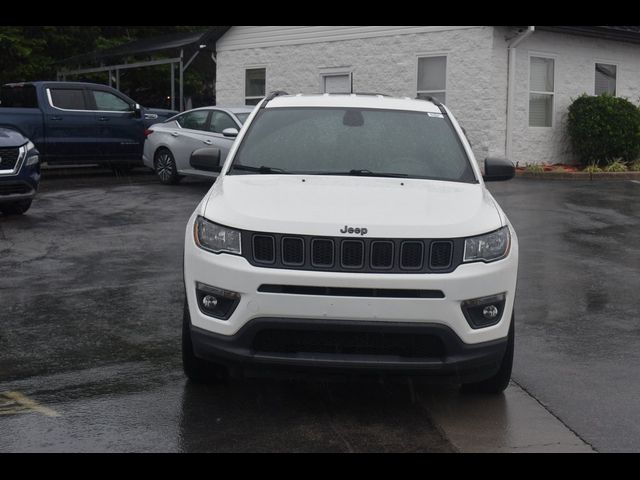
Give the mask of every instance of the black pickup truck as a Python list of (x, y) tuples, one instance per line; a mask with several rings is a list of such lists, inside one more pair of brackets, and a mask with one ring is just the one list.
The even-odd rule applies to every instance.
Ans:
[(34, 82), (4, 85), (0, 89), (0, 127), (15, 130), (33, 142), (40, 153), (40, 160), (51, 164), (63, 164), (96, 163), (114, 166), (129, 166), (142, 165), (142, 156), (146, 127), (159, 123), (179, 113), (174, 111), (144, 108), (122, 93), (108, 86), (86, 83), (62, 82)]

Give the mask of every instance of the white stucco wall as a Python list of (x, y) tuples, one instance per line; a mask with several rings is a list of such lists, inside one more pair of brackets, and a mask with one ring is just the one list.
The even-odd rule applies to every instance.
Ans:
[[(512, 160), (518, 162), (522, 165), (529, 163), (575, 163), (576, 159), (571, 152), (566, 132), (566, 125), (568, 109), (574, 99), (584, 93), (593, 95), (595, 87), (595, 62), (618, 64), (617, 79), (617, 95), (628, 99), (637, 105), (640, 99), (640, 45), (622, 42), (550, 32), (536, 31), (536, 33), (524, 41), (517, 49), (516, 93), (515, 98)], [(529, 57), (537, 55), (555, 57), (555, 89), (556, 93), (554, 123), (552, 128), (533, 128), (528, 126), (529, 102)]]
[[(284, 90), (290, 93), (317, 93), (321, 91), (321, 73), (327, 69), (341, 69), (353, 72), (354, 92), (376, 92), (415, 98), (417, 91), (417, 68), (419, 55), (447, 54), (447, 104), (467, 132), (478, 160), (482, 161), (488, 155), (504, 155), (504, 107), (507, 95), (501, 88), (506, 81), (506, 58), (501, 62), (493, 56), (494, 27), (475, 27), (469, 28), (342, 40), (252, 48), (223, 48), (218, 50), (217, 99), (219, 106), (244, 105), (244, 77), (246, 68), (267, 67), (267, 91)], [(237, 45), (231, 28), (227, 44)], [(492, 82), (497, 74), (504, 82)], [(246, 36), (246, 27), (238, 27), (243, 29), (241, 33)]]

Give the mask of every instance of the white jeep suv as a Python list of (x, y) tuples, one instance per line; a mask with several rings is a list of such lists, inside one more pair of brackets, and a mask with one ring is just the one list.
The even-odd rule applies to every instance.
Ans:
[(186, 375), (193, 381), (209, 381), (226, 372), (344, 372), (418, 376), (460, 384), (467, 390), (492, 393), (504, 391), (510, 379), (514, 345), (513, 311), (518, 269), (518, 241), (512, 225), (485, 186), (485, 180), (508, 180), (516, 173), (512, 163), (502, 159), (487, 159), (483, 176), (463, 131), (449, 110), (435, 100), (413, 100), (374, 95), (288, 95), (278, 91), (261, 102), (245, 124), (222, 167), (218, 149), (200, 149), (191, 156), (192, 167), (207, 171), (220, 171), (220, 177), (190, 218), (186, 231), (184, 261), (185, 301), (183, 329), (183, 362)]

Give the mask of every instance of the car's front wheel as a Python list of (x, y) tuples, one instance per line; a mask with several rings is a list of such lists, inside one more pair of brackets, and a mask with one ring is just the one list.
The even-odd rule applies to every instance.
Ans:
[(183, 177), (178, 174), (178, 171), (174, 156), (167, 148), (161, 148), (156, 154), (154, 163), (155, 167), (155, 171), (162, 184), (169, 185), (177, 185)]
[(225, 382), (228, 378), (228, 372), (225, 367), (205, 361), (195, 356), (191, 335), (191, 320), (188, 305), (185, 298), (183, 315), (182, 338), (182, 351), (183, 369), (185, 374), (190, 381), (201, 384), (215, 384)]
[(515, 315), (513, 315), (511, 320), (506, 351), (498, 371), (495, 375), (485, 380), (480, 382), (462, 385), (461, 391), (463, 393), (501, 394), (508, 386), (511, 378), (514, 355), (515, 333)]
[(0, 205), (0, 210), (5, 216), (12, 215), (21, 215), (27, 212), (31, 206), (33, 200), (24, 200), (22, 201), (18, 201), (10, 203)]

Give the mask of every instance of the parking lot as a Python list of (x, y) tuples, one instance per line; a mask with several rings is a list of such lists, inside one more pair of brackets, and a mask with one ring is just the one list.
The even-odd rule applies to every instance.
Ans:
[(211, 183), (189, 180), (176, 187), (164, 187), (143, 171), (127, 177), (75, 174), (46, 179), (27, 216), (0, 219), (0, 432), (0, 451), (290, 451), (335, 452), (568, 451), (637, 451), (640, 446), (640, 362), (637, 294), (640, 288), (640, 184), (629, 182), (575, 182), (519, 180), (490, 186), (519, 234), (521, 261), (516, 312), (517, 338), (513, 385), (500, 397), (461, 396), (454, 390), (412, 382), (381, 383), (236, 380), (223, 387), (205, 387), (188, 384), (181, 371), (180, 336), (183, 293), (181, 268), (185, 224)]

